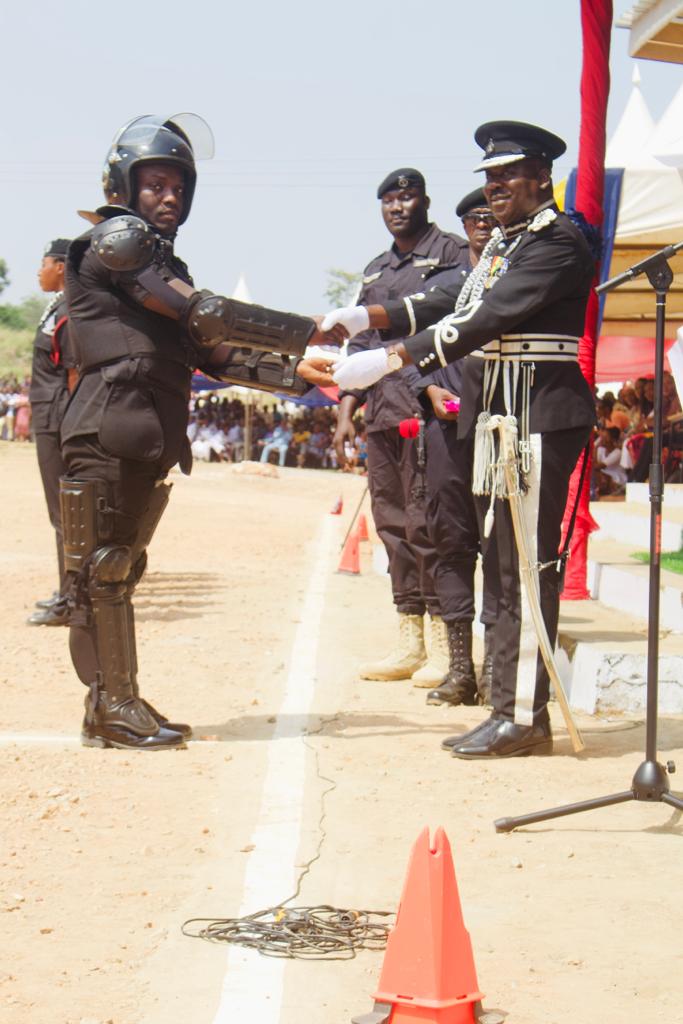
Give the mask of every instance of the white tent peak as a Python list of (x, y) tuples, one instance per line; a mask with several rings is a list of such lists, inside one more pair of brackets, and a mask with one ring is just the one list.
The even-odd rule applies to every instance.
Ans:
[(248, 303), (252, 302), (251, 294), (247, 285), (244, 273), (240, 273), (240, 275), (231, 297), (236, 300)]
[(632, 76), (632, 84), (635, 86), (640, 86), (641, 80), (641, 76), (639, 68), (637, 64), (634, 64)]
[(640, 89), (640, 75), (636, 81), (637, 67), (634, 71), (632, 90), (620, 120), (607, 147), (605, 162), (607, 167), (653, 167), (658, 164), (650, 152), (649, 141), (655, 129), (655, 123)]
[(683, 169), (683, 85), (681, 85), (662, 116), (649, 142), (650, 152), (659, 160), (668, 166)]

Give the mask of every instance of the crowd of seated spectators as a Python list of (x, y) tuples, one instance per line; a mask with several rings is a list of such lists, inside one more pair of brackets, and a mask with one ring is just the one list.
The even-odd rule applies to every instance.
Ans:
[[(596, 399), (597, 426), (593, 451), (593, 475), (591, 489), (592, 498), (624, 494), (626, 482), (647, 482), (652, 456), (654, 409), (654, 378), (642, 377), (633, 382), (624, 383), (616, 396), (610, 391)], [(680, 480), (682, 472), (683, 438), (683, 416), (673, 377), (666, 371), (662, 383), (663, 450), (664, 480)]]
[(0, 439), (10, 441), (24, 441), (32, 439), (31, 420), (31, 411), (28, 398), (29, 379), (21, 381), (15, 376), (8, 376), (0, 379)]
[[(238, 399), (220, 398), (217, 394), (205, 395), (200, 394), (192, 396), (188, 434), (195, 459), (218, 462), (236, 462), (244, 460), (267, 462), (275, 461), (281, 466), (333, 469), (338, 467), (337, 457), (332, 441), (337, 419), (336, 407), (322, 407), (311, 409), (301, 409), (291, 415), (276, 407), (252, 408), (251, 423), (251, 451), (245, 451), (245, 405)], [(366, 472), (367, 448), (363, 420), (358, 418), (355, 445), (347, 447), (348, 469), (360, 473)]]
[[(221, 462), (239, 462), (243, 460), (277, 461), (282, 466), (337, 469), (338, 463), (332, 441), (337, 419), (336, 406), (305, 409), (289, 414), (280, 410), (277, 405), (262, 408), (252, 407), (251, 451), (245, 452), (245, 404), (238, 399), (222, 397), (214, 392), (192, 394), (188, 432), (194, 459)], [(28, 398), (30, 378), (0, 377), (0, 439), (9, 441), (32, 440), (31, 410)], [(367, 446), (363, 418), (358, 416), (355, 445), (346, 444), (347, 470), (365, 474), (367, 466)]]

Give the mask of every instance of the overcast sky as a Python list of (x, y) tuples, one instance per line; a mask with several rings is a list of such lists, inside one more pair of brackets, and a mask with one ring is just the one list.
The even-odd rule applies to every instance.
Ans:
[[(216, 139), (216, 158), (199, 166), (199, 182), (191, 217), (181, 230), (176, 247), (200, 286), (230, 293), (243, 271), (254, 301), (302, 312), (323, 311), (328, 267), (358, 271), (389, 244), (374, 191), (387, 172), (402, 165), (418, 166), (427, 178), (434, 219), (446, 230), (458, 230), (453, 207), (482, 179), (470, 171), (479, 155), (472, 134), (479, 123), (500, 118), (533, 121), (566, 138), (569, 153), (555, 167), (559, 179), (575, 164), (578, 140), (581, 45), (578, 0), (490, 0), (434, 0), (430, 3), (378, 0), (223, 1), (171, 0), (153, 4), (64, 0), (58, 5), (26, 0), (5, 4), (0, 15), (3, 115), (0, 121), (1, 255), (9, 263), (12, 285), (2, 298), (15, 302), (36, 289), (35, 274), (46, 241), (57, 236), (74, 237), (87, 226), (74, 211), (101, 205), (100, 169), (112, 137), (120, 124), (139, 114), (196, 111), (210, 123)], [(657, 119), (681, 82), (681, 67), (640, 61), (643, 95)], [(634, 62), (627, 56), (628, 32), (614, 29), (612, 47), (612, 94), (608, 127), (613, 128), (628, 98)], [(616, 15), (632, 5), (617, 0)]]

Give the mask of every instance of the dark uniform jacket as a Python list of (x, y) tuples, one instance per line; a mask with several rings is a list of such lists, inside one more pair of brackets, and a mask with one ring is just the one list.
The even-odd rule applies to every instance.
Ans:
[(67, 302), (63, 294), (58, 294), (48, 306), (38, 326), (34, 340), (29, 398), (32, 411), (32, 425), (34, 433), (58, 433), (69, 397), (67, 371), (76, 365), (69, 341), (68, 327), (66, 322)]
[[(461, 410), (458, 423), (459, 437), (470, 433), (482, 406), (483, 357), (482, 346), (487, 346), (486, 359), (509, 358), (529, 366), (532, 373), (529, 428), (531, 433), (559, 430), (591, 424), (595, 419), (594, 400), (577, 362), (578, 341), (583, 332), (585, 311), (594, 271), (593, 259), (583, 235), (567, 216), (551, 208), (508, 231), (499, 246), (497, 268), (499, 275), (479, 300), (457, 314), (453, 312), (459, 286), (451, 285), (387, 304), (393, 338), (408, 338), (404, 345), (422, 376), (468, 355), (462, 364)], [(501, 372), (491, 406), (491, 413), (506, 413)], [(515, 408), (520, 413), (521, 372)]]
[[(62, 424), (62, 443), (74, 437), (95, 434), (104, 448), (115, 457), (145, 461), (161, 461), (166, 468), (179, 461), (183, 471), (190, 471), (191, 457), (186, 432), (192, 371), (197, 368), (222, 379), (224, 369), (228, 379), (258, 387), (261, 374), (268, 377), (268, 390), (304, 392), (309, 387), (297, 377), (297, 384), (287, 388), (290, 369), (279, 356), (258, 353), (252, 361), (250, 349), (232, 348), (225, 364), (220, 367), (205, 365), (208, 355), (196, 348), (182, 323), (147, 309), (143, 304), (149, 294), (136, 273), (118, 273), (106, 268), (90, 246), (91, 231), (71, 244), (65, 269), (70, 329), (81, 372), (79, 383), (73, 394)], [(152, 269), (165, 281), (178, 278), (193, 286), (187, 266), (175, 255), (171, 242), (160, 239)], [(132, 211), (104, 207), (99, 212), (108, 218)]]
[[(409, 294), (422, 287), (427, 276), (435, 267), (454, 264), (466, 258), (468, 243), (458, 236), (441, 231), (436, 224), (431, 224), (411, 253), (401, 254), (394, 245), (365, 267), (361, 292), (357, 301), (359, 305), (386, 304)], [(402, 371), (386, 376), (366, 392), (351, 392), (362, 402), (367, 400), (365, 419), (369, 431), (383, 430), (396, 427), (401, 420), (419, 414), (419, 402), (410, 383), (418, 376), (413, 367), (406, 367)], [(359, 334), (350, 341), (348, 348), (349, 355), (361, 350), (384, 347), (391, 342), (372, 329)]]
[[(462, 389), (461, 360), (456, 360), (426, 376), (422, 376), (416, 372), (413, 388), (418, 397), (427, 416), (433, 415), (433, 407), (430, 399), (426, 394), (426, 390), (431, 384), (448, 390), (459, 397)], [(468, 249), (461, 253), (466, 262), (460, 262), (441, 268), (435, 268), (434, 272), (429, 274), (426, 281), (426, 288), (428, 292), (435, 288), (447, 289), (456, 297), (472, 269)], [(454, 427), (455, 421), (443, 421)]]

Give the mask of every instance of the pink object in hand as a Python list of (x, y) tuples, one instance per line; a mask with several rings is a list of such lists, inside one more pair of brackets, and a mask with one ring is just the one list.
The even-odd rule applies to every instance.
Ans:
[(445, 400), (443, 404), (446, 411), (450, 413), (458, 413), (460, 408), (460, 404), (459, 400)]

